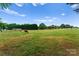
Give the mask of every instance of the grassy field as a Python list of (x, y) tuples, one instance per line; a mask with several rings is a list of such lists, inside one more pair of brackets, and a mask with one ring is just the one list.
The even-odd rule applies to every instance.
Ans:
[(29, 33), (27, 33), (19, 31), (6, 31), (0, 32), (0, 55), (5, 56), (3, 55), (18, 56), (62, 56), (66, 55), (64, 56), (69, 55), (67, 56), (72, 55), (79, 55), (79, 29), (54, 29), (52, 30), (29, 30)]

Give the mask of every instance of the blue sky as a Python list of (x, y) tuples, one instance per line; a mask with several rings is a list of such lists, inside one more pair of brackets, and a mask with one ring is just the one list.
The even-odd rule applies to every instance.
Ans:
[(66, 24), (70, 24), (75, 26), (79, 26), (79, 14), (78, 14), (72, 10), (76, 7), (77, 7), (77, 5), (69, 6), (64, 3), (25, 3), (27, 4), (19, 3), (15, 3), (11, 5), (8, 9), (3, 9), (5, 10), (0, 9), (0, 17), (1, 17), (3, 22), (10, 23), (25, 24), (25, 23), (34, 24), (34, 23), (39, 25), (41, 23), (45, 23), (46, 25), (50, 25), (54, 24), (55, 25), (59, 25), (63, 23)]

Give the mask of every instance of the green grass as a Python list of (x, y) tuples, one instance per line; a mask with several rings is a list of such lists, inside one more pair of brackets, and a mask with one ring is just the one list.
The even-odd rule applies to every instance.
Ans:
[(8, 55), (17, 56), (57, 56), (72, 55), (79, 55), (79, 29), (55, 29), (51, 30), (29, 30), (29, 33), (27, 33), (19, 31), (8, 31), (0, 32), (0, 55), (6, 55), (10, 56)]

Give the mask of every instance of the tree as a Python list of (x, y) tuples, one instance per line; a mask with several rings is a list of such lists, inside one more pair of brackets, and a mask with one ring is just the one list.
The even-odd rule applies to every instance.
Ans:
[(39, 29), (46, 29), (48, 27), (43, 23), (42, 22), (39, 26)]
[(11, 23), (13, 24), (8, 24), (7, 26), (9, 30), (15, 29), (16, 27), (16, 23)]
[(61, 24), (60, 27), (61, 28), (65, 28), (65, 24)]
[(6, 9), (12, 4), (10, 3), (0, 3), (0, 8), (2, 9)]
[(3, 19), (1, 17), (0, 20), (0, 32), (1, 30), (1, 33), (4, 28), (4, 24), (1, 20)]
[(37, 24), (22, 24), (21, 27), (22, 29), (33, 30), (37, 30), (38, 28)]
[(71, 25), (67, 24), (66, 23), (65, 28), (71, 28)]
[(31, 24), (31, 29), (33, 30), (37, 30), (38, 28), (37, 24)]
[(48, 26), (48, 29), (56, 29), (57, 26), (55, 25), (50, 25), (52, 26)]
[(30, 27), (30, 24), (22, 24), (21, 27), (21, 29), (24, 29), (22, 30), (26, 29), (30, 29), (31, 25)]
[(73, 11), (77, 12), (78, 13), (79, 13), (79, 3), (68, 3), (66, 4), (72, 6), (73, 5), (77, 5), (78, 7), (76, 7)]
[[(10, 3), (0, 3), (0, 8), (2, 9), (6, 9), (12, 4)], [(5, 26), (4, 25), (1, 21), (2, 18), (0, 18), (0, 30), (2, 33), (2, 30)]]
[(52, 26), (49, 26), (46, 28), (51, 29), (52, 29)]
[(61, 23), (60, 28), (74, 28), (74, 27), (68, 24), (62, 24)]
[(1, 29), (3, 24), (1, 20), (3, 19), (1, 17), (0, 20), (0, 29)]

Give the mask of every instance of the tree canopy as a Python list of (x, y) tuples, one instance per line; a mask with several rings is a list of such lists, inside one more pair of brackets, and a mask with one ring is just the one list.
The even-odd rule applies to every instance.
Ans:
[(39, 26), (39, 29), (46, 29), (48, 27), (43, 23), (42, 22)]
[(0, 3), (0, 8), (2, 9), (6, 9), (12, 4), (10, 3)]
[(66, 4), (72, 6), (73, 5), (77, 5), (78, 7), (77, 7), (74, 9), (72, 10), (74, 11), (78, 13), (79, 13), (79, 8), (79, 3), (68, 3)]

